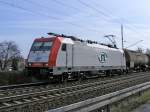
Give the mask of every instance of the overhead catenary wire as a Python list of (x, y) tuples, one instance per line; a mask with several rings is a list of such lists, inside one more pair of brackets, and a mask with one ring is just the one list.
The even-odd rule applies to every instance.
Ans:
[[(97, 30), (92, 29), (82, 26), (78, 24), (75, 24), (71, 22), (67, 21), (62, 21), (72, 25), (77, 27), (82, 28), (89, 30), (94, 31), (98, 33), (100, 32)], [(42, 5), (36, 2), (29, 0), (24, 0), (24, 1), (36, 6), (43, 7), (46, 9), (50, 9), (49, 8)], [(61, 2), (54, 0), (56, 3), (61, 3), (61, 5), (66, 5), (62, 2)], [(57, 20), (61, 20), (61, 18), (57, 18)], [(57, 13), (59, 11), (53, 10), (54, 11)], [(72, 8), (77, 9), (79, 8), (72, 7)], [(68, 6), (69, 8), (69, 5)], [(55, 18), (56, 18), (56, 17), (55, 16)]]
[[(105, 18), (111, 18), (112, 15), (110, 13), (106, 14), (105, 12), (100, 10), (95, 7), (92, 7), (94, 6), (87, 4), (89, 3), (82, 1), (84, 0), (79, 0), (77, 1), (86, 7), (90, 8), (91, 9), (104, 16)], [(136, 33), (136, 35), (140, 36), (138, 35), (143, 36), (143, 34), (142, 34), (137, 31), (136, 32), (137, 28), (133, 25), (128, 24), (128, 28), (134, 32)], [(121, 21), (117, 21), (117, 25), (119, 22), (120, 25), (124, 25)], [(122, 20), (128, 21), (126, 20), (122, 18)], [(136, 28), (136, 30), (132, 29), (135, 28)], [(104, 20), (107, 21), (106, 19)], [(127, 25), (126, 24), (126, 26), (127, 26)], [(122, 39), (122, 41), (123, 41), (123, 40)]]
[(139, 40), (141, 41), (138, 41), (126, 47), (126, 49), (134, 46), (138, 44), (139, 43), (143, 42), (143, 40)]
[(82, 11), (81, 10), (77, 8), (66, 4), (61, 1), (55, 0), (51, 0), (54, 2), (62, 6), (65, 6), (78, 11)]
[(0, 1), (1, 4), (4, 4), (12, 7), (15, 8), (22, 10), (26, 12), (31, 13), (35, 15), (39, 15), (42, 16), (40, 15), (49, 17), (54, 20), (55, 20), (59, 19), (58, 18), (51, 16), (43, 14), (44, 13), (36, 12), (34, 10), (34, 12), (31, 10), (18, 5), (8, 2), (4, 1)]
[[(31, 10), (18, 5), (4, 1), (0, 1), (0, 3), (2, 3), (10, 6), (16, 8), (20, 9), (33, 14), (35, 15), (39, 15), (47, 17), (51, 19), (60, 21), (63, 19), (55, 17), (54, 17), (50, 15), (45, 14), (37, 11), (33, 11)], [(87, 3), (84, 2), (80, 0), (77, 1), (80, 1), (81, 4), (84, 4), (84, 6), (89, 7), (93, 10), (94, 10), (100, 14), (101, 15), (108, 19), (109, 18), (111, 18), (110, 15), (105, 13), (106, 12), (101, 11), (95, 7), (93, 7)], [(63, 22), (71, 25), (85, 30), (86, 29), (90, 31), (96, 32), (99, 33), (98, 30), (93, 29), (82, 26), (78, 24), (73, 23), (68, 21), (63, 21)], [(53, 1), (62, 5), (66, 5), (67, 4), (63, 4), (65, 3), (58, 1), (60, 0), (55, 0)], [(70, 6), (71, 5), (68, 5), (66, 6), (72, 8), (76, 10), (80, 10), (78, 8)], [(137, 33), (139, 32), (133, 31)], [(131, 29), (133, 30), (132, 27)], [(106, 19), (105, 20), (106, 22)]]
[[(45, 16), (51, 19), (55, 20), (59, 20), (59, 21), (62, 19), (48, 15), (45, 14), (37, 11), (33, 11), (29, 9), (23, 7), (9, 2), (4, 1), (0, 1), (0, 3), (2, 3), (6, 5), (8, 5), (12, 7), (20, 9), (33, 14), (36, 15)], [(92, 31), (99, 33), (98, 30), (90, 29), (86, 27), (80, 26), (82, 25), (75, 24), (71, 22), (66, 21), (62, 21), (68, 24), (70, 24), (76, 27), (81, 28), (82, 28)], [(56, 3), (62, 3), (60, 4), (64, 5), (63, 2), (56, 1), (58, 2)], [(26, 0), (29, 2), (34, 3), (33, 1)], [(37, 3), (36, 3), (36, 5), (41, 5)], [(74, 7), (72, 7), (75, 9), (78, 9)]]
[(93, 7), (87, 3), (80, 0), (77, 1), (86, 7), (90, 8), (90, 9), (94, 10), (100, 14), (107, 18), (109, 18), (109, 16), (103, 12), (94, 7)]
[[(95, 7), (94, 7), (85, 2), (84, 2), (82, 0), (78, 0), (81, 4), (89, 8), (93, 9), (94, 10), (100, 14), (101, 14), (106, 17), (106, 18), (117, 17), (112, 15), (110, 11), (108, 11), (108, 9), (104, 8), (102, 5), (101, 8), (103, 8), (106, 12), (100, 10)], [(136, 31), (138, 29), (135, 26), (128, 23), (128, 24), (124, 24), (121, 21), (117, 21), (117, 23), (119, 23), (119, 24), (123, 24), (124, 26), (128, 26), (128, 28), (137, 34), (141, 36), (143, 36), (143, 34), (140, 33), (140, 32)], [(124, 18), (119, 18), (125, 21), (128, 21), (125, 19)], [(92, 2), (92, 3), (94, 3)], [(106, 13), (107, 12), (107, 14)], [(95, 4), (96, 5), (96, 4)], [(135, 30), (136, 29), (136, 30)]]
[[(95, 11), (104, 17), (102, 18), (107, 22), (109, 21), (106, 19), (112, 19), (110, 18), (115, 17), (117, 16), (113, 16), (110, 11), (102, 6), (99, 7), (104, 8), (102, 9), (107, 10), (105, 12), (100, 10), (95, 7), (92, 6), (87, 3), (82, 1), (83, 0), (78, 0), (78, 2), (86, 7), (87, 7)], [(140, 34), (141, 33), (135, 30), (136, 29), (137, 29), (135, 26), (128, 23), (129, 24), (124, 24), (123, 22), (119, 21), (115, 22), (118, 24), (123, 24), (124, 26), (128, 26), (129, 29), (137, 34), (138, 34), (141, 36), (144, 34)], [(53, 0), (55, 3), (57, 1), (57, 3), (63, 5), (63, 6), (67, 6), (67, 7), (75, 9), (80, 10), (78, 9), (77, 8), (72, 6), (70, 7), (70, 6), (65, 4), (62, 2), (60, 2), (60, 0)], [(127, 20), (123, 18), (119, 18), (125, 21), (127, 21)], [(94, 3), (93, 1), (92, 3)], [(107, 12), (107, 15), (106, 13)]]
[[(80, 10), (80, 8), (73, 6), (68, 5), (59, 0), (51, 0), (54, 2), (64, 7), (68, 7), (68, 8), (76, 10), (81, 12), (83, 10)], [(104, 13), (103, 17), (102, 15), (101, 18), (106, 19), (107, 18), (108, 19)], [(88, 14), (88, 17), (92, 17), (92, 14)], [(99, 14), (99, 16), (100, 16), (100, 15)], [(104, 17), (104, 15), (105, 15), (105, 16)]]
[[(33, 11), (18, 5), (8, 2), (4, 1), (0, 1), (1, 4), (4, 4), (12, 7), (15, 8), (25, 11), (31, 13), (35, 15), (39, 15), (43, 17), (43, 16), (48, 18), (51, 19), (61, 21), (63, 20), (60, 18), (55, 17), (53, 16), (47, 15), (37, 11)], [(98, 30), (91, 29), (80, 25), (78, 24), (73, 23), (68, 21), (63, 21), (63, 23), (66, 23), (79, 28), (85, 30), (89, 30), (90, 31), (99, 33)]]
[[(44, 6), (41, 4), (37, 2), (30, 0), (24, 0), (24, 2), (26, 2), (30, 4), (32, 4), (36, 6), (39, 6), (41, 8), (53, 11), (53, 12), (61, 14), (60, 13), (62, 12), (55, 10), (52, 9), (52, 8), (45, 6)], [(65, 16), (70, 16), (67, 14), (65, 14)], [(63, 12), (63, 14), (64, 14), (64, 13)]]
[[(52, 16), (43, 14), (44, 13), (37, 12), (33, 12), (30, 10), (22, 7), (15, 4), (9, 3), (5, 1), (0, 1), (1, 3), (12, 6), (13, 7), (18, 8), (27, 12), (29, 12), (35, 15), (35, 14), (42, 15), (43, 17), (43, 15), (52, 18), (50, 19), (59, 20), (61, 19)], [(109, 18), (111, 17), (107, 14), (106, 14), (98, 9), (94, 7), (90, 7), (92, 6), (80, 0), (78, 0), (79, 2), (85, 6), (90, 8), (96, 11), (102, 15), (108, 18), (109, 16)], [(61, 5), (65, 5), (67, 4), (64, 4), (64, 3), (57, 0), (52, 0), (55, 2), (61, 4)], [(78, 8), (67, 5), (67, 8), (68, 7), (72, 8), (76, 10), (80, 10)], [(69, 24), (70, 24), (77, 27), (81, 27), (81, 25), (74, 24), (69, 22)], [(131, 28), (128, 28), (137, 33), (140, 33), (136, 31)], [(93, 30), (91, 31), (95, 31), (97, 30)], [(36, 3), (39, 5), (41, 4)], [(34, 2), (32, 1), (31, 1), (32, 3)], [(30, 0), (26, 0), (28, 1)]]

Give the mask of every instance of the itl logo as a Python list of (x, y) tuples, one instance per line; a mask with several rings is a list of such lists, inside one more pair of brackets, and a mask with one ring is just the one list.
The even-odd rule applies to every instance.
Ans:
[(105, 52), (101, 52), (98, 56), (98, 59), (100, 63), (105, 63), (107, 59), (107, 54)]

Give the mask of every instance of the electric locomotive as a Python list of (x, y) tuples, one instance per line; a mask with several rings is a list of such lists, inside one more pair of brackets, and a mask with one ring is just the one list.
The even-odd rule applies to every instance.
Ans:
[(53, 78), (62, 80), (66, 79), (77, 78), (75, 79), (90, 77), (104, 73), (105, 74), (110, 74), (110, 72), (117, 72), (121, 73), (125, 71), (126, 71), (126, 61), (124, 51), (114, 47), (99, 43), (92, 41), (85, 41), (72, 36), (61, 35), (52, 33), (47, 33), (51, 36), (46, 38), (43, 37), (35, 39), (31, 48), (28, 56), (26, 68), (29, 74), (33, 76), (40, 77), (49, 78), (53, 79)]

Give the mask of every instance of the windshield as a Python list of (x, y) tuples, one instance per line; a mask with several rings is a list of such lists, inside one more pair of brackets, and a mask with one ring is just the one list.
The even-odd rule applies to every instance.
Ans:
[(51, 49), (52, 43), (53, 42), (34, 42), (32, 46), (31, 51), (49, 51)]

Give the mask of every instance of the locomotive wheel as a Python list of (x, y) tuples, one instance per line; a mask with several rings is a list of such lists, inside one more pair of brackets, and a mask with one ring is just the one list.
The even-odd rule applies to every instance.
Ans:
[(80, 82), (86, 78), (82, 75), (78, 75), (78, 81)]
[(76, 80), (78, 80), (80, 82), (85, 79), (85, 73), (83, 73), (77, 72), (76, 75), (77, 73)]
[(65, 83), (69, 80), (68, 79), (67, 75), (60, 75), (55, 77), (54, 76), (54, 80), (57, 82), (61, 83)]
[(123, 70), (123, 75), (127, 75), (127, 71), (125, 70)]
[(63, 83), (67, 83), (68, 79), (68, 75), (67, 74), (63, 74), (62, 77), (62, 81)]
[(54, 80), (59, 83), (62, 83), (63, 81), (64, 80), (62, 75), (58, 75), (60, 76), (56, 76), (56, 78)]
[(106, 70), (108, 71), (105, 71), (106, 76), (110, 76), (111, 78), (112, 74), (110, 70)]

